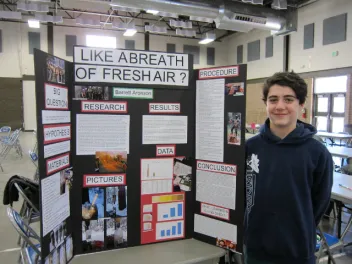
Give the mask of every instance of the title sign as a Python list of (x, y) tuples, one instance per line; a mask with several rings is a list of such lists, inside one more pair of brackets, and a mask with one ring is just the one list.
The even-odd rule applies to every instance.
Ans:
[(157, 145), (156, 148), (156, 156), (175, 156), (176, 154), (176, 145)]
[(71, 125), (69, 124), (65, 124), (61, 125), (44, 125), (44, 144), (58, 142), (67, 140), (71, 138)]
[(62, 109), (67, 110), (68, 108), (68, 89), (65, 87), (49, 84), (45, 84), (45, 108), (48, 109)]
[(239, 75), (239, 67), (237, 66), (230, 66), (228, 67), (223, 67), (215, 68), (203, 69), (199, 70), (199, 78), (200, 80), (205, 79), (219, 78), (234, 77)]
[(181, 107), (180, 108), (180, 103), (149, 103), (149, 113), (180, 113)]
[(56, 172), (65, 168), (69, 167), (69, 153), (67, 153), (65, 154), (60, 156), (54, 157), (56, 158), (49, 159), (46, 161), (47, 169), (47, 175), (52, 174), (50, 173)]
[(127, 102), (117, 102), (119, 101), (113, 102), (105, 102), (89, 101), (83, 100), (85, 101), (81, 101), (81, 111), (84, 112), (96, 112), (115, 113), (127, 113)]
[(96, 187), (103, 186), (101, 187), (107, 186), (111, 186), (126, 185), (126, 174), (97, 174), (93, 175), (84, 175), (84, 179), (83, 184), (84, 187)]
[(210, 172), (221, 173), (235, 175), (237, 174), (237, 166), (235, 165), (233, 165), (221, 163), (208, 162), (202, 161), (197, 161), (197, 170), (209, 171)]
[(178, 54), (142, 51), (121, 50), (84, 47), (74, 47), (75, 76), (75, 81), (84, 83), (89, 82), (122, 83), (130, 83), (179, 86), (188, 86), (189, 81), (188, 60), (188, 55), (184, 54)]

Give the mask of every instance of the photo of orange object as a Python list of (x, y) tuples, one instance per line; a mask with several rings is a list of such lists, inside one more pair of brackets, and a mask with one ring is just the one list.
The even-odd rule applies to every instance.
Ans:
[(240, 83), (229, 83), (225, 84), (225, 95), (238, 96), (243, 96), (244, 94), (244, 83), (242, 82)]
[(229, 240), (218, 238), (216, 240), (216, 245), (223, 248), (235, 251), (236, 249), (237, 244), (236, 243)]
[(104, 151), (102, 152), (96, 152), (96, 159), (95, 161), (96, 171), (102, 173), (106, 172), (121, 173), (125, 173), (127, 169), (127, 153), (125, 152), (116, 152)]

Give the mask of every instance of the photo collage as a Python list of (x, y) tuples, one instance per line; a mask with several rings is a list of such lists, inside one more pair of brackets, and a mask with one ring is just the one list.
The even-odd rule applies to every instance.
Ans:
[(47, 59), (47, 67), (46, 65), (47, 71), (47, 81), (50, 82), (61, 84), (65, 85), (65, 77), (66, 79), (65, 72), (65, 61), (63, 60), (52, 56), (48, 56)]
[[(109, 184), (100, 183), (96, 185), (82, 189), (82, 240), (83, 252), (88, 253), (109, 249), (113, 249), (127, 247), (127, 186), (123, 185), (115, 186), (109, 186)], [(95, 174), (90, 177), (95, 177), (100, 180), (104, 178), (110, 178), (116, 175), (125, 174), (127, 169), (127, 152), (109, 152), (103, 151), (101, 152), (96, 152), (95, 159)]]
[(48, 256), (47, 256), (45, 260), (45, 264), (65, 264), (71, 260), (73, 256), (73, 249), (72, 236), (67, 234), (67, 230), (66, 221), (64, 221), (53, 230), (49, 233), (50, 239), (50, 245), (49, 243), (50, 252)]
[(95, 100), (104, 101), (109, 100), (111, 99), (109, 93), (109, 87), (107, 86), (75, 86), (74, 96), (73, 100)]
[(227, 114), (227, 143), (233, 145), (240, 145), (241, 143), (241, 113), (237, 113), (229, 112)]

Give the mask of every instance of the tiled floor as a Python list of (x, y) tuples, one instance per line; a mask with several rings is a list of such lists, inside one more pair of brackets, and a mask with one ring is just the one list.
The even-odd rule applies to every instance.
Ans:
[[(22, 133), (20, 139), (24, 154), (22, 159), (19, 159), (15, 153), (15, 151), (11, 151), (8, 157), (2, 164), (5, 171), (0, 173), (0, 198), (3, 199), (3, 193), (5, 185), (9, 178), (15, 174), (32, 178), (35, 172), (35, 168), (28, 156), (28, 151), (33, 148), (35, 141), (33, 133), (28, 132), (26, 133)], [(8, 264), (15, 263), (19, 254), (18, 247), (16, 243), (18, 237), (16, 232), (9, 221), (6, 215), (6, 207), (0, 202), (0, 216), (2, 220), (0, 222), (0, 263), (4, 263)], [(335, 260), (337, 264), (352, 264), (352, 245), (341, 252), (336, 253), (342, 255)], [(324, 231), (332, 234), (336, 234), (336, 222), (331, 219), (329, 220), (324, 220), (323, 223)], [(352, 242), (352, 231), (351, 229), (346, 237), (346, 242)], [(19, 210), (20, 202), (19, 202), (14, 205), (15, 209)], [(34, 228), (39, 234), (39, 226), (34, 224)], [(349, 219), (346, 213), (343, 218), (345, 222)], [(320, 263), (328, 263), (324, 261)]]

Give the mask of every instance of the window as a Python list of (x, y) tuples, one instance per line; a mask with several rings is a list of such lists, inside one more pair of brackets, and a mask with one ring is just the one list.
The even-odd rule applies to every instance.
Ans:
[(273, 43), (273, 37), (271, 36), (272, 37), (268, 37), (267, 36), (266, 41), (265, 56), (266, 58), (273, 57), (273, 48), (274, 50)]
[(125, 48), (130, 50), (134, 50), (135, 48), (135, 41), (133, 40), (125, 40)]
[(258, 60), (260, 60), (260, 40), (256, 40), (258, 41), (254, 41), (247, 44), (247, 60), (248, 62)]
[(242, 64), (243, 62), (243, 45), (239, 45), (238, 47), (237, 45), (237, 64)]
[(193, 55), (193, 64), (199, 64), (200, 62), (200, 50), (199, 46), (185, 45), (184, 46), (184, 53)]
[(314, 116), (315, 118), (314, 123), (318, 130), (338, 133), (344, 131), (345, 112), (347, 84), (347, 76), (339, 76), (335, 77), (330, 77), (318, 78), (315, 80), (314, 99)]
[(176, 52), (176, 44), (168, 43), (167, 44), (167, 52), (172, 53)]
[(314, 23), (303, 26), (305, 27), (304, 28), (304, 44), (303, 42), (304, 49), (307, 49), (314, 48)]
[(215, 48), (211, 47), (208, 47), (207, 50), (207, 65), (215, 65)]
[(347, 89), (347, 76), (339, 76), (335, 77), (331, 77), (317, 78), (315, 81), (315, 87), (314, 92), (315, 94), (328, 93), (338, 93), (343, 92), (341, 93), (346, 93)]
[(66, 35), (66, 56), (73, 56), (73, 49), (74, 45), (78, 44), (77, 43), (77, 37), (74, 35)]
[(87, 35), (86, 38), (86, 46), (92, 47), (111, 48), (116, 48), (116, 37), (99, 36), (95, 35)]
[(29, 50), (29, 54), (34, 54), (34, 49), (40, 49), (40, 33), (38, 32), (28, 32), (28, 36)]

